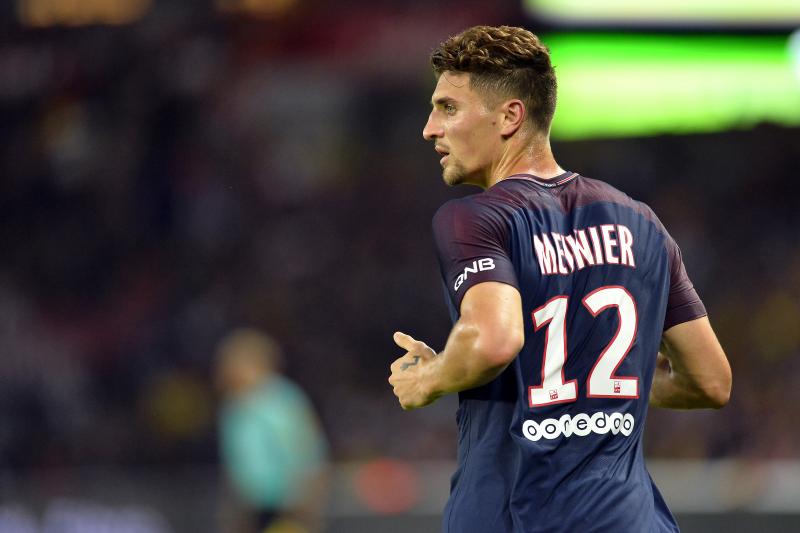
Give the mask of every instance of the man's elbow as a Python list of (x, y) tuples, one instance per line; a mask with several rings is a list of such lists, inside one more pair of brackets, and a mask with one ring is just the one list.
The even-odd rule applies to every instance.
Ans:
[(706, 395), (710, 404), (709, 407), (715, 409), (720, 409), (729, 403), (732, 385), (732, 378), (729, 371), (725, 376), (722, 377), (710, 387), (706, 390)]
[(721, 368), (715, 377), (705, 380), (705, 385), (702, 389), (708, 408), (720, 409), (729, 403), (732, 386), (732, 373), (730, 367), (726, 362), (724, 368)]
[(517, 334), (511, 333), (500, 338), (482, 339), (479, 349), (484, 359), (494, 368), (504, 369), (516, 358), (523, 346), (524, 342), (524, 334)]

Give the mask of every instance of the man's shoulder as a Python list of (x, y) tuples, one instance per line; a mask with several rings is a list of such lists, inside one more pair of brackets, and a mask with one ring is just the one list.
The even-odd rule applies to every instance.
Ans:
[(582, 176), (576, 185), (581, 194), (585, 197), (587, 201), (609, 201), (626, 205), (634, 206), (639, 204), (646, 205), (630, 196), (622, 190), (607, 182), (599, 179)]
[(503, 219), (525, 204), (524, 198), (518, 193), (507, 190), (503, 187), (494, 186), (486, 190), (449, 200), (440, 206), (433, 217), (434, 225), (438, 222), (449, 222), (461, 220), (489, 218), (493, 220)]
[(579, 205), (585, 205), (597, 202), (608, 202), (630, 208), (641, 215), (661, 226), (660, 221), (651, 207), (643, 201), (634, 198), (618, 188), (605, 181), (584, 176), (580, 176), (580, 180), (576, 182), (576, 192), (579, 198)]
[(433, 218), (434, 222), (440, 220), (449, 219), (459, 215), (464, 210), (468, 204), (468, 200), (471, 196), (465, 196), (467, 197), (456, 198), (448, 200), (439, 207), (434, 214)]
[(451, 226), (455, 224), (465, 224), (489, 217), (496, 218), (500, 213), (498, 201), (491, 199), (485, 192), (452, 199), (447, 201), (438, 208), (432, 219), (434, 228), (441, 226)]

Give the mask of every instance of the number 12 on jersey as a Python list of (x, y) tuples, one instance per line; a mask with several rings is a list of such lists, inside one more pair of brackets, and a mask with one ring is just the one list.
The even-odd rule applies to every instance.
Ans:
[[(587, 378), (587, 398), (638, 398), (638, 377), (615, 376), (616, 371), (632, 346), (636, 336), (638, 318), (634, 299), (623, 286), (605, 286), (591, 292), (583, 298), (582, 303), (594, 317), (610, 308), (616, 308), (619, 320), (617, 332), (598, 357)], [(541, 386), (529, 386), (529, 406), (533, 407), (572, 402), (577, 399), (577, 380), (565, 381), (564, 370), (567, 354), (566, 320), (569, 296), (556, 296), (531, 313), (536, 331), (546, 326), (545, 344), (541, 374)]]

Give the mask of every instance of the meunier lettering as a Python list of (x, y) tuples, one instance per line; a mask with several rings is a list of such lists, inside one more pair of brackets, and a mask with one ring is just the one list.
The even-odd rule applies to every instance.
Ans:
[(533, 240), (534, 249), (542, 274), (547, 275), (561, 274), (566, 275), (586, 267), (610, 264), (627, 266), (632, 268), (636, 267), (633, 251), (634, 238), (629, 228), (620, 224), (605, 224), (598, 226), (591, 226), (587, 228), (574, 230), (572, 234), (565, 235), (555, 232), (534, 235)]

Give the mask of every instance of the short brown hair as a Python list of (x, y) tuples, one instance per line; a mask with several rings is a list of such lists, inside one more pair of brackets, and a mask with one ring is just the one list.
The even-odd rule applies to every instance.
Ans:
[(549, 50), (536, 35), (523, 28), (507, 26), (475, 26), (447, 39), (431, 53), (430, 62), (437, 77), (447, 71), (469, 73), (471, 87), (489, 96), (512, 97), (522, 100), (528, 112), (528, 117), (539, 131), (548, 131), (555, 110), (556, 100), (556, 76), (550, 60)]

